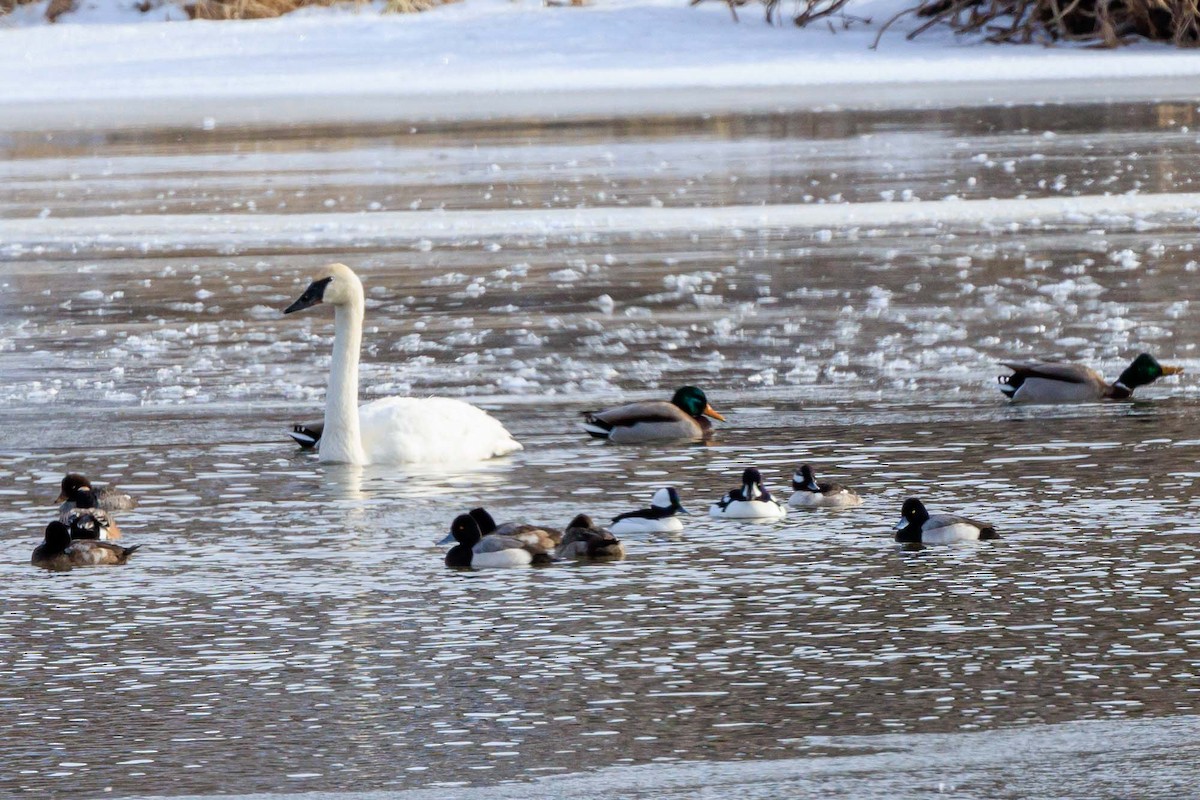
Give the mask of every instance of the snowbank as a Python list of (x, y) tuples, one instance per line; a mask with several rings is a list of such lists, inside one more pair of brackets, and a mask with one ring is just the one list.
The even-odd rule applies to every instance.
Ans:
[(1126, 96), (1191, 96), (1200, 70), (1200, 54), (1149, 43), (1114, 51), (1073, 48), (1013, 47), (959, 43), (944, 32), (930, 32), (910, 43), (903, 38), (907, 22), (892, 27), (876, 51), (869, 49), (879, 27), (906, 0), (857, 0), (850, 8), (873, 22), (844, 30), (822, 24), (806, 30), (767, 26), (753, 5), (743, 8), (739, 25), (718, 0), (692, 8), (683, 0), (596, 0), (588, 8), (544, 7), (539, 0), (467, 0), (418, 15), (381, 15), (375, 10), (322, 9), (274, 20), (246, 22), (157, 21), (165, 12), (140, 13), (116, 0), (90, 0), (92, 5), (56, 25), (34, 24), (40, 5), (25, 7), (0, 23), (0, 127), (84, 125), (162, 117), (189, 125), (255, 121), (256, 114), (291, 122), (346, 118), (415, 119), (603, 113), (610, 107), (630, 106), (634, 112), (792, 107), (888, 103), (897, 93), (905, 106), (934, 102), (950, 87), (972, 87), (977, 99), (1002, 101)]

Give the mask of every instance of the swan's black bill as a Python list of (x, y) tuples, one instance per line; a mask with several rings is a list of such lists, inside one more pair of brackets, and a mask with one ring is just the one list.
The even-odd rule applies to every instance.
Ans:
[(309, 285), (303, 294), (283, 311), (284, 314), (288, 314), (314, 306), (323, 302), (323, 296), (327, 287), (332, 280), (332, 276), (326, 278), (314, 281)]

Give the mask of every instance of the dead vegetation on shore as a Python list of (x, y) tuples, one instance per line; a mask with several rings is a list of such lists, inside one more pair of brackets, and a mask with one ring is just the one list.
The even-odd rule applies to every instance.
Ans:
[[(183, 10), (190, 19), (217, 20), (238, 20), (261, 19), (280, 17), (306, 7), (330, 7), (334, 6), (371, 7), (371, 0), (184, 0), (176, 4), (155, 0), (142, 0), (135, 6), (145, 14), (172, 5)], [(417, 13), (456, 1), (452, 0), (386, 0), (383, 6), (383, 13)], [(76, 9), (78, 0), (51, 0), (45, 12), (46, 20), (54, 22), (64, 15)], [(20, 6), (35, 4), (41, 0), (0, 0), (0, 17), (10, 13)]]
[[(897, 20), (907, 16), (917, 18), (920, 23), (905, 36), (912, 39), (933, 28), (946, 28), (957, 34), (996, 43), (1036, 43), (1077, 42), (1100, 47), (1115, 47), (1140, 39), (1170, 43), (1182, 47), (1200, 46), (1200, 0), (922, 0), (908, 7), (891, 19), (882, 21), (881, 37)], [(862, 20), (854, 17), (852, 0), (800, 0), (790, 21), (801, 28), (823, 20), (831, 23), (835, 19), (847, 24)], [(781, 22), (784, 14), (783, 0), (761, 0), (769, 21)], [(727, 0), (736, 18), (736, 6), (743, 5), (746, 0)]]

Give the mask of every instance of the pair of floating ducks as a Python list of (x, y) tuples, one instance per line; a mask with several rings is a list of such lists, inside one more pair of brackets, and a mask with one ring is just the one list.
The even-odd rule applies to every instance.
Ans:
[(507, 523), (499, 526), (485, 509), (477, 508), (454, 519), (449, 535), (438, 543), (457, 542), (445, 555), (445, 565), (454, 568), (497, 568), (545, 564), (564, 559), (599, 561), (619, 560), (625, 557), (624, 546), (611, 531), (597, 527), (588, 515), (580, 514), (573, 518), (564, 530), (527, 524)]
[[(319, 447), (321, 461), (360, 464), (476, 461), (500, 456), (523, 449), (499, 421), (477, 407), (453, 398), (387, 397), (358, 405), (358, 373), (366, 298), (360, 278), (347, 266), (336, 262), (321, 269), (301, 295), (282, 312), (290, 314), (324, 304), (333, 306), (336, 329), (324, 420), (294, 425), (290, 435), (304, 448)], [(1001, 391), (1016, 402), (1047, 403), (1080, 402), (1128, 398), (1136, 388), (1183, 370), (1177, 367), (1164, 367), (1148, 354), (1141, 354), (1111, 385), (1096, 371), (1081, 365), (1046, 362), (1006, 362), (1013, 374), (999, 377)], [(688, 386), (677, 390), (671, 401), (644, 401), (585, 414), (584, 429), (591, 435), (617, 443), (640, 443), (675, 440), (704, 440), (712, 428), (709, 419), (724, 420), (698, 387)]]
[[(1067, 403), (1129, 398), (1136, 388), (1152, 383), (1160, 377), (1182, 373), (1182, 367), (1163, 366), (1150, 354), (1142, 353), (1111, 383), (1106, 382), (1100, 373), (1083, 365), (1048, 362), (1005, 362), (1001, 365), (1013, 370), (1011, 375), (998, 376), (1000, 390), (1015, 403)], [(712, 428), (708, 418), (724, 421), (724, 417), (711, 407), (702, 389), (686, 385), (676, 391), (670, 402), (648, 401), (629, 404), (598, 412), (585, 412), (584, 429), (593, 436), (621, 444), (685, 439), (700, 440), (707, 438)]]
[[(989, 540), (999, 538), (993, 526), (964, 517), (949, 514), (931, 515), (919, 499), (910, 497), (903, 503), (900, 522), (894, 527), (896, 541), (905, 544), (942, 544), (963, 541)], [(742, 519), (778, 519), (786, 515), (786, 508), (763, 487), (761, 473), (753, 467), (743, 472), (742, 486), (726, 494), (710, 511), (711, 515)], [(846, 508), (859, 505), (862, 501), (857, 493), (841, 484), (816, 481), (811, 468), (804, 464), (793, 478), (793, 494), (787, 505), (808, 508)]]
[(62, 479), (60, 495), (55, 502), (60, 503), (59, 516), (46, 527), (44, 540), (34, 551), (30, 562), (35, 566), (55, 570), (67, 570), (74, 567), (116, 565), (124, 564), (141, 545), (125, 547), (113, 543), (122, 535), (110, 512), (128, 510), (136, 507), (136, 500), (110, 486), (95, 489), (85, 475), (70, 472)]

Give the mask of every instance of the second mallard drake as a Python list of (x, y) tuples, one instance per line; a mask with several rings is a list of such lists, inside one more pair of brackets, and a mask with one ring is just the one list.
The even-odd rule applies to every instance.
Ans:
[(712, 425), (705, 417), (723, 421), (724, 417), (711, 406), (704, 392), (696, 386), (684, 386), (677, 390), (670, 401), (643, 401), (595, 412), (584, 412), (584, 428), (590, 435), (620, 444), (633, 444), (664, 441), (703, 440), (711, 433)]
[(1014, 402), (1041, 403), (1095, 402), (1107, 399), (1128, 399), (1136, 388), (1152, 383), (1160, 377), (1182, 373), (1183, 367), (1161, 365), (1151, 354), (1142, 353), (1121, 374), (1115, 382), (1108, 384), (1099, 372), (1083, 365), (1054, 362), (1002, 362), (1002, 366), (1012, 369), (1013, 374), (998, 376), (999, 389)]

